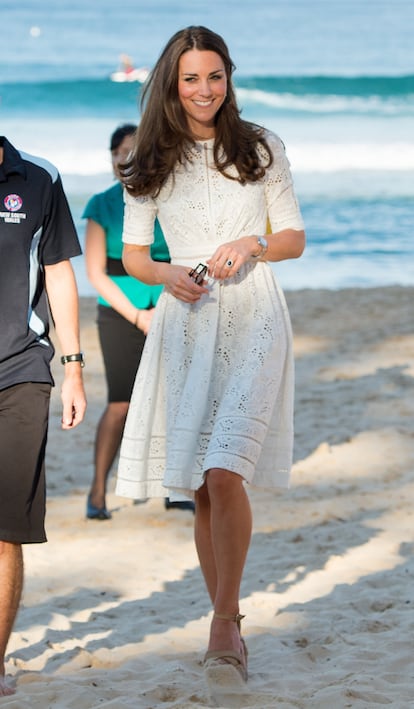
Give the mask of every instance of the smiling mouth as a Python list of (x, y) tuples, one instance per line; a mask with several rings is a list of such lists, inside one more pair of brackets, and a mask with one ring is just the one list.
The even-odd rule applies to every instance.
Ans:
[(194, 100), (194, 104), (200, 107), (207, 107), (211, 105), (212, 105), (213, 101), (212, 100), (204, 101), (200, 101)]

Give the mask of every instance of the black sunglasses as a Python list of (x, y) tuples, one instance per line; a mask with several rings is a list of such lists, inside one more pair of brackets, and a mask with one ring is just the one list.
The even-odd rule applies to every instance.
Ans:
[(189, 275), (196, 284), (201, 285), (206, 275), (207, 271), (207, 266), (201, 263), (199, 263), (196, 268), (192, 269), (189, 273)]

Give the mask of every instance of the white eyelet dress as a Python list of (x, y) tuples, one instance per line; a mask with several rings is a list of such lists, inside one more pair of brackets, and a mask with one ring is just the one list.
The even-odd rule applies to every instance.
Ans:
[[(268, 263), (251, 261), (243, 266), (235, 276), (222, 282), (212, 281), (209, 292), (195, 304), (184, 303), (165, 291), (160, 296), (137, 374), (122, 441), (116, 489), (117, 495), (139, 499), (170, 496), (173, 500), (191, 496), (203, 483), (206, 471), (212, 468), (222, 468), (239, 474), (249, 483), (266, 488), (287, 487), (292, 462), (294, 377), (291, 326), (285, 300)], [(154, 218), (157, 214), (169, 248), (172, 263), (194, 267), (210, 258), (219, 245), (246, 235), (265, 234), (268, 217), (274, 233), (286, 228), (303, 229), (303, 223), (293, 188), (289, 165), (282, 142), (273, 133), (265, 133), (275, 159), (262, 181), (244, 185), (222, 176), (214, 167), (212, 155), (214, 140), (201, 142), (188, 150), (186, 162), (178, 167), (156, 199), (126, 195), (123, 241), (127, 243), (145, 245), (152, 243)]]

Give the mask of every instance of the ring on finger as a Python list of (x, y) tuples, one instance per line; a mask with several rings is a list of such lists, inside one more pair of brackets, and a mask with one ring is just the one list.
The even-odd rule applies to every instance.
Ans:
[(233, 261), (230, 259), (228, 259), (226, 263), (227, 267), (230, 268), (233, 266)]

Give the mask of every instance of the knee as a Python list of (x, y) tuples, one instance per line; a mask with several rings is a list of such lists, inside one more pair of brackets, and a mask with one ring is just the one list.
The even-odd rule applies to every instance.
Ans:
[(243, 479), (236, 473), (223, 469), (210, 469), (207, 474), (206, 478), (208, 491), (211, 496), (215, 496), (217, 495), (221, 497), (231, 494), (240, 487), (243, 485)]
[(3, 540), (0, 540), (0, 557), (7, 557), (8, 554), (16, 548), (21, 546), (20, 544)]
[(129, 402), (111, 402), (107, 408), (108, 414), (114, 423), (121, 425), (125, 422), (127, 415), (129, 407)]

